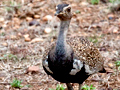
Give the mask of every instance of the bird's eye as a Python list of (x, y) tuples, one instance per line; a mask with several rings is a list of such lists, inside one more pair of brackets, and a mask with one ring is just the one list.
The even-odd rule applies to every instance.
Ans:
[(70, 12), (71, 10), (71, 8), (68, 8), (67, 11)]

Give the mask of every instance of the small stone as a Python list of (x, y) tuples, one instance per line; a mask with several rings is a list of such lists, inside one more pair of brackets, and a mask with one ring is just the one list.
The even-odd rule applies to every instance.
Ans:
[(40, 69), (39, 66), (32, 66), (28, 68), (27, 71), (28, 72), (39, 72)]
[(29, 34), (27, 34), (25, 35), (24, 36), (26, 42), (32, 41), (31, 40), (29, 36)]
[(108, 63), (108, 65), (111, 69), (112, 68), (114, 67), (113, 63)]
[(18, 36), (21, 37), (23, 35), (20, 33), (18, 33)]
[(20, 28), (20, 26), (19, 25), (15, 25), (13, 28), (13, 30)]
[(20, 20), (18, 18), (14, 17), (13, 20), (17, 22), (18, 21)]
[(27, 22), (28, 21), (32, 21), (34, 19), (30, 17), (26, 17)]
[(35, 5), (32, 3), (28, 3), (29, 8), (30, 7), (33, 7)]
[(28, 42), (32, 40), (28, 37), (26, 38), (25, 39), (26, 42)]
[(40, 15), (34, 15), (35, 20), (36, 19), (39, 19), (40, 17)]
[(9, 89), (10, 89), (10, 85), (6, 85), (5, 87)]
[(85, 2), (81, 2), (80, 5), (85, 6), (89, 5), (89, 3), (84, 1)]
[(115, 16), (113, 14), (109, 14), (108, 17), (109, 20), (114, 19)]
[(5, 42), (1, 44), (4, 46), (7, 47), (9, 45)]
[(17, 36), (13, 35), (12, 35), (9, 37), (13, 40), (16, 40), (17, 38)]
[(22, 35), (24, 36), (24, 38), (30, 37), (29, 36), (29, 34)]
[(29, 26), (33, 26), (34, 25), (39, 26), (41, 24), (36, 20), (34, 20), (30, 22), (29, 25)]
[(118, 27), (114, 27), (113, 32), (115, 34), (117, 34), (119, 29)]
[(43, 21), (49, 21), (53, 19), (54, 18), (50, 15), (45, 15), (47, 16), (43, 17)]
[(2, 17), (0, 17), (0, 22), (4, 22), (4, 18)]
[(34, 38), (31, 42), (32, 43), (34, 43), (39, 42), (44, 40), (40, 38)]
[(51, 32), (53, 30), (50, 28), (45, 28), (44, 32), (47, 34)]

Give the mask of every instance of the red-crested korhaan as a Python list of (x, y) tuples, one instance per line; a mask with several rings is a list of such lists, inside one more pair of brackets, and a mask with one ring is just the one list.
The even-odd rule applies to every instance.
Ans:
[(63, 83), (66, 83), (68, 90), (73, 90), (73, 88), (71, 84), (69, 83), (78, 83), (79, 85), (79, 90), (81, 90), (81, 86), (84, 81), (91, 75), (99, 72), (104, 73), (106, 72), (103, 66), (104, 62), (104, 60), (99, 51), (93, 44), (83, 37), (77, 36), (72, 37), (70, 38), (66, 38), (69, 26), (72, 16), (71, 10), (71, 6), (68, 4), (60, 4), (56, 6), (56, 11), (55, 16), (57, 16), (60, 20), (60, 27), (58, 36), (56, 41), (49, 46), (45, 51), (44, 55), (43, 56), (42, 64), (45, 71), (48, 75), (50, 75), (56, 80)]

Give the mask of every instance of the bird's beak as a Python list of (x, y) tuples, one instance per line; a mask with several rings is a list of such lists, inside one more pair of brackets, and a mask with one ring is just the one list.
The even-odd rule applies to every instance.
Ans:
[(60, 12), (58, 11), (56, 11), (54, 15), (56, 16), (59, 15)]
[(53, 15), (57, 16), (61, 14), (63, 14), (63, 12), (59, 11), (55, 11), (57, 12)]

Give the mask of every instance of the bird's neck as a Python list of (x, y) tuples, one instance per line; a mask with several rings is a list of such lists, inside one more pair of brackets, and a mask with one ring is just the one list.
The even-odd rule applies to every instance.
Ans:
[(66, 43), (66, 37), (69, 26), (70, 22), (70, 20), (66, 20), (68, 21), (61, 21), (60, 26), (60, 28), (58, 36), (56, 45), (56, 49), (54, 50), (56, 50), (56, 54), (62, 56), (60, 55), (65, 55)]

